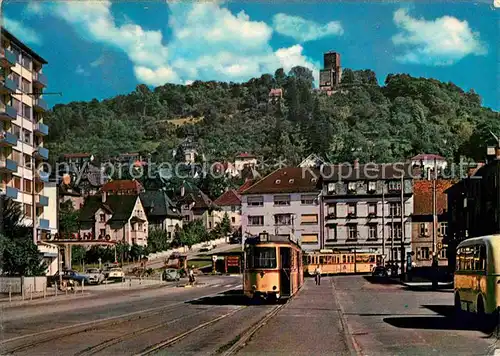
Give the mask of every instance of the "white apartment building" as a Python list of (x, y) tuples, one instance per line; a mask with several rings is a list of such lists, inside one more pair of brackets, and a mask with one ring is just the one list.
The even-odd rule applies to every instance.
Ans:
[(21, 204), (25, 217), (25, 224), (30, 225), (35, 224), (36, 231), (34, 239), (37, 244), (41, 240), (43, 235), (58, 227), (53, 224), (57, 219), (49, 218), (54, 214), (49, 212), (50, 198), (45, 193), (44, 184), (48, 182), (48, 176), (41, 173), (37, 169), (43, 161), (47, 160), (49, 152), (44, 146), (44, 138), (48, 133), (48, 127), (43, 123), (44, 115), (48, 107), (41, 94), (47, 85), (47, 78), (42, 72), (42, 68), (47, 62), (41, 57), (6, 30), (2, 29), (0, 56), (0, 190), (6, 195)]

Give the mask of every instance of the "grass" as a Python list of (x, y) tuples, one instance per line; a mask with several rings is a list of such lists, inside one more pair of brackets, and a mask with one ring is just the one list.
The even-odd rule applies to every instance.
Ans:
[(188, 267), (195, 266), (195, 268), (199, 268), (207, 266), (212, 265), (212, 260), (210, 259), (191, 259), (193, 260), (188, 260), (187, 263)]
[(187, 124), (193, 124), (203, 120), (203, 117), (193, 118), (195, 117), (188, 117), (186, 118), (173, 119), (167, 121), (177, 126), (181, 126)]

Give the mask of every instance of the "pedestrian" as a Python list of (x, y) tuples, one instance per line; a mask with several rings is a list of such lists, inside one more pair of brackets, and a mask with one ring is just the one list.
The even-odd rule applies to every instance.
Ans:
[(189, 280), (190, 284), (194, 284), (195, 280), (194, 273), (194, 264), (189, 270)]
[(319, 266), (318, 264), (315, 270), (315, 279), (316, 285), (320, 285), (321, 279), (321, 271)]

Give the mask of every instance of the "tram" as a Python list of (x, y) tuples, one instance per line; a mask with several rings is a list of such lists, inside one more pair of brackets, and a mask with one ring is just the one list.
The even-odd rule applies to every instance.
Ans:
[(263, 298), (267, 300), (276, 300), (290, 298), (301, 288), (304, 282), (303, 274), (302, 255), (302, 251), (301, 247), (287, 236), (273, 235), (266, 233), (262, 233), (258, 236), (252, 237), (245, 239), (244, 252), (244, 263), (243, 284), (244, 294), (251, 298)]
[(319, 266), (322, 274), (330, 274), (334, 275), (339, 274), (370, 273), (372, 272), (374, 267), (382, 264), (382, 254), (373, 253), (358, 251), (360, 252), (335, 252), (332, 250), (322, 250), (318, 251), (304, 253), (304, 259), (303, 263), (304, 267), (304, 272), (309, 275), (313, 275), (316, 268)]

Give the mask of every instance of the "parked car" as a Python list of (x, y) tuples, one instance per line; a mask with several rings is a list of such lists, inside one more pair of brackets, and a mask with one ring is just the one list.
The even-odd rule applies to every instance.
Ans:
[(110, 269), (108, 274), (107, 279), (124, 281), (125, 279), (125, 275), (122, 269), (118, 267), (114, 267)]
[(166, 269), (163, 273), (163, 280), (168, 281), (179, 281), (181, 277), (181, 274), (179, 270), (177, 269)]
[(91, 269), (87, 269), (86, 274), (88, 276), (90, 285), (91, 284), (102, 284), (105, 279), (105, 275), (97, 268), (89, 268)]
[(389, 276), (387, 268), (386, 268), (383, 266), (375, 266), (372, 272), (372, 276), (375, 277), (379, 277), (384, 278)]
[(200, 249), (200, 252), (207, 252), (215, 248), (215, 246), (209, 243), (205, 243), (205, 245), (204, 243)]
[(86, 285), (90, 284), (90, 280), (88, 276), (79, 273), (73, 270), (63, 270), (61, 277), (58, 270), (54, 275), (49, 277), (48, 280), (48, 285), (50, 286), (58, 283), (61, 278), (64, 282), (69, 282), (77, 286), (83, 284), (81, 283), (85, 283)]

